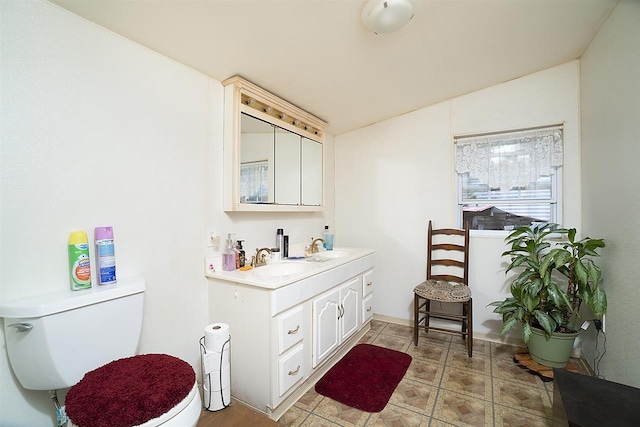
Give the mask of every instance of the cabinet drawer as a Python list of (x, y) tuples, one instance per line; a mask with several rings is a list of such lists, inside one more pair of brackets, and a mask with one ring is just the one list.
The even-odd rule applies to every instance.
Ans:
[(278, 317), (279, 354), (283, 354), (287, 350), (304, 338), (303, 317), (303, 306), (299, 306), (279, 316)]
[(370, 294), (364, 298), (362, 302), (362, 323), (364, 324), (368, 322), (372, 318), (373, 314), (372, 301), (373, 303), (373, 294)]
[(370, 271), (365, 272), (362, 277), (362, 293), (363, 297), (369, 295), (373, 290), (373, 270), (368, 270)]
[(293, 349), (288, 353), (280, 358), (278, 364), (278, 369), (279, 396), (283, 396), (290, 388), (305, 376), (303, 360), (304, 361), (303, 345), (302, 344)]

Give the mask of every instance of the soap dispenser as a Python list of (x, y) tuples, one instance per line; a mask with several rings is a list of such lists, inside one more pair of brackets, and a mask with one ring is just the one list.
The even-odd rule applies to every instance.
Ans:
[(232, 233), (228, 233), (228, 238), (226, 242), (222, 257), (223, 259), (223, 270), (228, 271), (232, 271), (236, 269), (236, 254), (237, 254), (234, 243), (232, 237)]
[(246, 254), (243, 248), (242, 243), (244, 240), (237, 240), (237, 244), (236, 248), (239, 256), (239, 263), (238, 268), (243, 267), (245, 266), (246, 260)]

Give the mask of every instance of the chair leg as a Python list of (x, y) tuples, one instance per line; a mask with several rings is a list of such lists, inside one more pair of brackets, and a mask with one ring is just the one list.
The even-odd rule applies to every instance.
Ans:
[(462, 339), (465, 340), (467, 330), (468, 308), (468, 303), (466, 302), (462, 304), (462, 312), (463, 320), (461, 323)]
[(428, 333), (430, 324), (430, 304), (431, 300), (427, 299), (425, 303), (425, 308), (426, 312), (425, 317), (425, 333)]
[(467, 307), (467, 315), (468, 337), (467, 344), (468, 348), (468, 353), (469, 357), (472, 357), (473, 343), (473, 317), (472, 300), (471, 297), (466, 305)]
[(419, 296), (415, 294), (414, 295), (414, 334), (413, 338), (414, 346), (418, 346), (419, 330), (419, 312), (418, 314), (419, 306)]

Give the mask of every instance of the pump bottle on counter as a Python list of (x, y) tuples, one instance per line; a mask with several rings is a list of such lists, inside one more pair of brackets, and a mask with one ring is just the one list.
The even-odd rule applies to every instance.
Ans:
[(237, 244), (236, 248), (238, 255), (238, 259), (237, 268), (244, 267), (246, 262), (246, 254), (243, 248), (242, 243), (244, 240), (237, 240)]
[(226, 242), (222, 257), (223, 265), (223, 270), (228, 271), (234, 271), (236, 268), (236, 255), (237, 255), (235, 247), (233, 243), (232, 237), (232, 233), (228, 233), (228, 238)]

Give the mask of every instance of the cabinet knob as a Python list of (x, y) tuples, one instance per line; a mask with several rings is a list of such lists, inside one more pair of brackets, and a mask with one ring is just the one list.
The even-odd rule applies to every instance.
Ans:
[(368, 307), (366, 311), (369, 312), (372, 310), (372, 307)]
[(294, 329), (288, 331), (288, 334), (295, 334), (299, 331), (300, 327), (300, 325), (296, 325), (298, 326)]
[(370, 280), (368, 283), (367, 281), (367, 286), (372, 286), (372, 282)]
[(292, 371), (289, 371), (288, 375), (293, 376), (297, 375), (300, 369), (300, 365), (298, 365), (296, 369)]

